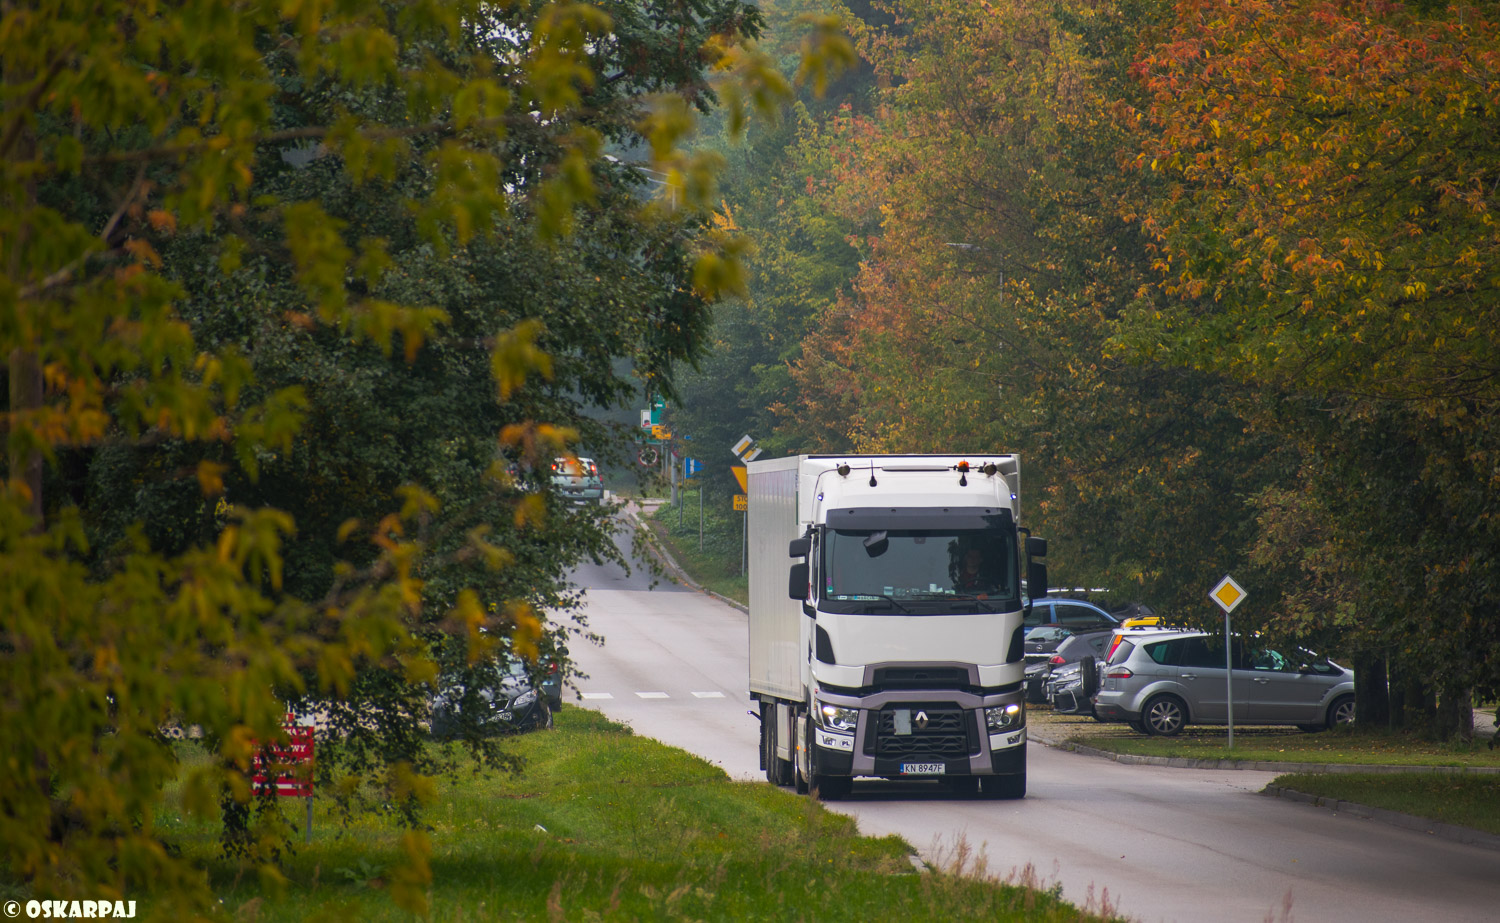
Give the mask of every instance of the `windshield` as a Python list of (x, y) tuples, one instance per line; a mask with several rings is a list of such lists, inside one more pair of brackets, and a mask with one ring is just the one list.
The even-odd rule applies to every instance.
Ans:
[(821, 575), (823, 609), (836, 612), (882, 614), (929, 614), (958, 611), (1009, 611), (1019, 608), (1016, 547), (1013, 530), (1001, 526), (968, 529), (940, 528), (883, 529), (829, 529), (824, 533)]

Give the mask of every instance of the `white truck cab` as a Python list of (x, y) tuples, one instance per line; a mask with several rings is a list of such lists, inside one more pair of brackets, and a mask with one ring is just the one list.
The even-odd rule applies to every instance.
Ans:
[(1043, 540), (1026, 536), (1019, 524), (1019, 463), (1015, 455), (801, 456), (749, 463), (750, 692), (760, 702), (762, 765), (771, 781), (833, 798), (846, 794), (854, 777), (937, 779), (962, 792), (1021, 798), (1026, 785), (1023, 624), (1025, 584), (1046, 587)]

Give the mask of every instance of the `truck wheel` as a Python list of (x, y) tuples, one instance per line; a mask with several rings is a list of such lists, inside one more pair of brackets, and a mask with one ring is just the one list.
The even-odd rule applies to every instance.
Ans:
[(974, 797), (979, 794), (980, 784), (980, 778), (976, 776), (958, 776), (948, 780), (948, 784), (956, 795), (967, 797)]
[(984, 792), (988, 797), (1009, 800), (1021, 799), (1025, 797), (1027, 786), (1027, 779), (1026, 772), (1013, 775), (991, 776), (983, 778)]
[(764, 702), (760, 702), (760, 767), (763, 771), (768, 782), (776, 785), (776, 778), (774, 744), (774, 706), (770, 706)]
[(811, 792), (816, 799), (822, 801), (835, 801), (840, 800), (848, 796), (852, 789), (852, 778), (840, 776), (830, 776), (814, 774)]
[(792, 762), (780, 759), (776, 754), (777, 725), (776, 720), (777, 709), (774, 703), (762, 703), (762, 738), (763, 758), (767, 780), (773, 785), (784, 786), (792, 784), (794, 769)]
[(811, 781), (809, 777), (811, 773), (812, 741), (812, 725), (811, 720), (807, 718), (804, 722), (805, 729), (801, 744), (804, 751), (793, 760), (794, 790), (797, 794), (808, 794), (810, 789)]

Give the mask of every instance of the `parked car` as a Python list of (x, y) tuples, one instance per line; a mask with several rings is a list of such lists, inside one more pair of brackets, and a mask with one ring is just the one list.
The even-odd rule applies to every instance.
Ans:
[(1025, 616), (1024, 625), (1028, 628), (1044, 625), (1058, 625), (1075, 633), (1116, 627), (1120, 623), (1120, 619), (1094, 604), (1081, 600), (1062, 597), (1044, 597), (1033, 601), (1031, 611)]
[[(481, 733), (509, 733), (553, 727), (552, 697), (542, 683), (534, 681), (532, 669), (525, 661), (517, 659), (473, 667), (460, 674), (451, 674), (440, 678), (429, 701), (432, 736), (443, 739), (459, 736), (469, 726)], [(464, 722), (465, 715), (473, 716), (473, 722)]]
[(1024, 656), (1028, 663), (1039, 660), (1046, 660), (1058, 646), (1073, 635), (1073, 630), (1056, 624), (1044, 624), (1029, 627), (1024, 634)]
[[(1026, 633), (1027, 658), (1026, 675), (1028, 701), (1037, 704), (1048, 701), (1046, 687), (1052, 675), (1064, 666), (1077, 662), (1087, 656), (1093, 656), (1101, 665), (1104, 660), (1104, 652), (1112, 633), (1108, 630), (1083, 632), (1076, 634), (1059, 626), (1039, 626)], [(1050, 631), (1063, 633), (1061, 639), (1054, 644), (1039, 643), (1038, 647), (1052, 647), (1050, 652), (1037, 654), (1033, 659), (1031, 639), (1034, 635)]]
[(563, 498), (579, 504), (602, 502), (604, 495), (603, 483), (596, 464), (592, 458), (580, 457), (558, 457), (553, 460), (551, 468), (551, 481), (554, 487)]
[(1222, 638), (1202, 632), (1145, 629), (1122, 638), (1107, 663), (1093, 706), (1100, 719), (1125, 721), (1143, 733), (1173, 737), (1187, 724), (1226, 724), (1228, 716), (1229, 688), (1232, 683), (1234, 720), (1238, 724), (1293, 724), (1311, 732), (1354, 721), (1354, 672), (1306, 650), (1282, 650), (1236, 639), (1231, 658), (1233, 668), (1226, 683), (1226, 661)]
[(1098, 688), (1103, 663), (1090, 657), (1084, 659), (1059, 666), (1049, 675), (1044, 684), (1044, 696), (1057, 714), (1084, 714), (1098, 717), (1092, 700)]

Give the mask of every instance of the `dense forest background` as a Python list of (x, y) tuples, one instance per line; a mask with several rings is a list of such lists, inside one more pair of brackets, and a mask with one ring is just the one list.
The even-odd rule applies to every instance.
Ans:
[(1101, 587), (1192, 624), (1217, 619), (1206, 593), (1226, 571), (1250, 591), (1236, 624), (1349, 658), (1361, 677), (1361, 721), (1467, 734), (1471, 697), (1500, 693), (1497, 398), (1500, 231), (1493, 220), (1500, 179), (1500, 35), (1493, 3), (1114, 0), (1039, 4), (1017, 0), (766, 0), (763, 46), (791, 72), (800, 17), (832, 11), (848, 24), (860, 57), (821, 100), (805, 94), (789, 117), (729, 146), (717, 220), (753, 242), (747, 296), (716, 306), (711, 353), (680, 385), (673, 429), (694, 436), (711, 460), (746, 432), (770, 452), (1020, 452), (1032, 528), (1051, 539), (1054, 582)]
[[(429, 746), (416, 720), (439, 675), (489, 681), (503, 659), (543, 662), (578, 625), (568, 573), (579, 560), (617, 556), (614, 518), (567, 509), (544, 487), (555, 455), (584, 448), (607, 463), (633, 465), (633, 412), (656, 396), (723, 486), (722, 452), (747, 432), (768, 452), (1018, 451), (1032, 529), (1051, 538), (1058, 581), (1107, 587), (1186, 622), (1213, 618), (1205, 592), (1227, 571), (1250, 591), (1238, 624), (1350, 659), (1359, 675), (1360, 720), (1463, 735), (1471, 702), (1500, 695), (1499, 341), (1500, 35), (1495, 4), (1331, 0), (608, 0), (590, 3), (385, 0), (271, 4), (40, 0), (0, 7), (0, 350), (6, 453), (0, 508), (0, 740), (0, 864), (38, 893), (104, 896), (147, 881), (171, 896), (152, 911), (173, 919), (212, 911), (216, 899), (154, 821), (171, 784), (191, 813), (221, 822), (223, 852), (272, 879), (294, 831), (271, 803), (250, 798), (251, 758), (280, 736), (288, 707), (316, 710), (341, 732), (319, 750), (318, 772), (348, 810), (384, 813), (403, 828), (404, 863), (388, 882), (395, 902), (421, 913), (430, 876), (421, 810), (460, 752)], [(212, 759), (180, 766), (167, 731), (197, 728)], [(483, 766), (515, 768), (503, 745), (469, 733), (461, 743)]]

